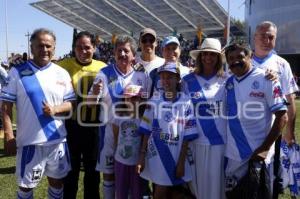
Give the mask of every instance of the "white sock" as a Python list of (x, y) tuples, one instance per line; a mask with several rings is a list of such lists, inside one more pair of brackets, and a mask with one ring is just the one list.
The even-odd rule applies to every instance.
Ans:
[(17, 192), (17, 199), (33, 199), (33, 191), (31, 190), (27, 192), (25, 192), (19, 189)]
[(104, 179), (103, 184), (103, 193), (104, 199), (115, 199), (115, 186), (114, 181), (105, 181)]
[(62, 199), (63, 197), (63, 187), (59, 189), (57, 189), (53, 187), (49, 186), (48, 189), (48, 199)]

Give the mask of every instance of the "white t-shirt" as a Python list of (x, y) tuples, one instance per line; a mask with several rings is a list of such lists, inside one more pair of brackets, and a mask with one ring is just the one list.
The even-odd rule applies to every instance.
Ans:
[(138, 161), (141, 142), (141, 136), (138, 132), (138, 130), (140, 123), (140, 119), (125, 119), (121, 117), (122, 118), (115, 119), (113, 123), (119, 127), (118, 140), (118, 142), (115, 154), (115, 158), (117, 161), (122, 163), (126, 165), (136, 165)]
[(27, 145), (53, 143), (63, 140), (66, 136), (66, 132), (63, 120), (61, 118), (45, 116), (43, 112), (43, 101), (47, 102), (52, 106), (61, 104), (65, 101), (75, 100), (75, 94), (72, 86), (71, 79), (67, 71), (54, 63), (50, 63), (44, 67), (40, 68), (30, 61), (28, 61), (16, 68), (14, 67), (10, 70), (7, 85), (3, 87), (1, 94), (1, 100), (16, 103), (17, 117), (17, 131), (16, 138), (18, 147)]
[(151, 108), (146, 109), (140, 125), (139, 133), (150, 135), (148, 142), (148, 146), (145, 161), (145, 167), (140, 177), (150, 180), (156, 184), (168, 186), (181, 184), (190, 181), (192, 177), (190, 164), (187, 159), (185, 162), (185, 172), (183, 177), (179, 179), (175, 177), (176, 167), (180, 153), (183, 141), (186, 140), (190, 141), (196, 139), (198, 136), (197, 131), (196, 120), (195, 120), (192, 108), (192, 104), (187, 96), (182, 95), (174, 102), (167, 101), (162, 97), (159, 99), (153, 99), (149, 101)]
[(190, 96), (194, 105), (197, 124), (199, 131), (199, 138), (194, 141), (196, 144), (211, 145), (218, 145), (226, 143), (226, 119), (222, 116), (224, 116), (225, 89), (225, 83), (228, 77), (219, 77), (215, 75), (209, 78), (205, 78), (194, 73), (186, 75), (183, 79), (183, 87), (186, 94)]
[(263, 70), (270, 69), (277, 72), (280, 82), (282, 89), (283, 94), (287, 95), (295, 92), (299, 90), (295, 80), (292, 73), (290, 65), (286, 60), (279, 56), (271, 52), (268, 56), (263, 59), (261, 59), (255, 56), (253, 56), (252, 61), (253, 66), (256, 67), (263, 69)]
[(228, 123), (227, 128), (227, 141), (225, 153), (225, 156), (231, 159), (239, 161), (245, 160), (251, 156), (255, 149), (261, 145), (270, 131), (272, 124), (272, 113), (281, 110), (286, 110), (285, 100), (280, 86), (279, 82), (273, 82), (265, 78), (265, 71), (258, 68), (252, 68), (246, 75), (238, 79), (234, 76), (231, 76), (226, 83), (226, 99)]
[(165, 59), (162, 58), (158, 56), (156, 56), (154, 60), (150, 61), (150, 62), (142, 60), (141, 56), (139, 55), (137, 55), (136, 58), (136, 63), (139, 63), (143, 65), (147, 73), (148, 73), (149, 75), (152, 70), (161, 66), (165, 63)]

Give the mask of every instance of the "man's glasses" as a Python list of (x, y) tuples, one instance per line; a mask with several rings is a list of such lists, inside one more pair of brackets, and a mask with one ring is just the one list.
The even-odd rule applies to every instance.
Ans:
[(155, 42), (155, 39), (153, 38), (142, 38), (141, 41), (143, 44), (150, 43), (151, 43), (151, 44)]

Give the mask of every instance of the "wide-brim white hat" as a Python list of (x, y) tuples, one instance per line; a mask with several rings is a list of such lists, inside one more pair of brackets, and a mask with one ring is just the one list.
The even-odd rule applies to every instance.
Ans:
[(202, 42), (201, 47), (196, 50), (193, 50), (189, 53), (192, 58), (192, 59), (196, 60), (200, 52), (214, 52), (220, 54), (221, 54), (221, 44), (219, 40), (214, 38), (207, 38)]

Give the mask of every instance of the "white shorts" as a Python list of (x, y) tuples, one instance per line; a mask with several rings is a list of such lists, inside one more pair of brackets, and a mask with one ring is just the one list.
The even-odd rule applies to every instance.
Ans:
[(111, 124), (107, 124), (105, 127), (100, 127), (99, 130), (100, 139), (99, 137), (100, 145), (99, 143), (100, 148), (99, 152), (98, 159), (96, 167), (96, 170), (102, 172), (106, 174), (113, 174), (114, 172), (114, 138)]
[(225, 182), (224, 175), (224, 145), (204, 145), (198, 144), (191, 142), (190, 146), (192, 151), (194, 162), (192, 166), (192, 172), (193, 176), (190, 185), (192, 191), (197, 198), (214, 199), (221, 199), (225, 198), (224, 183)]
[(40, 145), (30, 145), (17, 148), (17, 152), (16, 161), (17, 161), (16, 168), (17, 183), (20, 187), (29, 188), (33, 188), (37, 186), (43, 175), (53, 178), (57, 179), (61, 179), (67, 175), (71, 168), (70, 163), (70, 158), (66, 142), (64, 142), (46, 146)]

